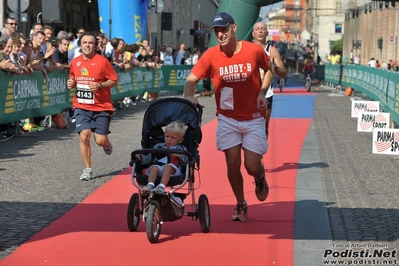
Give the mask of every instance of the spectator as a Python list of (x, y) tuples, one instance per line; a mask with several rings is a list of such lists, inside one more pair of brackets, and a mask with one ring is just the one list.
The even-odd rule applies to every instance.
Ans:
[(67, 32), (65, 31), (59, 31), (56, 37), (58, 40), (59, 40), (63, 38), (68, 39), (69, 41), (69, 37)]
[(381, 68), (387, 70), (388, 68), (388, 66), (386, 62), (384, 60), (382, 64), (381, 63)]
[(61, 70), (65, 69), (69, 69), (68, 49), (70, 42), (68, 38), (63, 37), (58, 40), (58, 46), (54, 54), (54, 59), (56, 63), (57, 67), (57, 69)]
[(184, 63), (184, 61), (181, 61), (184, 59), (184, 55), (186, 50), (185, 48), (185, 44), (183, 42), (180, 46), (180, 48), (177, 54), (176, 59), (175, 61), (177, 65), (185, 64)]
[(192, 65), (192, 60), (190, 52), (186, 51), (184, 54), (184, 58), (182, 60), (185, 62), (182, 64), (187, 65)]
[(44, 43), (45, 35), (43, 31), (39, 31), (35, 33), (35, 34), (32, 41), (32, 51), (30, 55), (30, 57), (28, 57), (28, 64), (29, 64), (35, 60), (35, 59), (40, 61), (39, 62), (35, 64), (31, 64), (32, 68), (35, 70), (39, 70), (42, 72), (46, 79), (48, 78), (47, 74), (47, 70), (44, 66), (43, 57), (41, 47)]
[(113, 63), (115, 59), (114, 54), (114, 49), (110, 41), (109, 42), (108, 37), (105, 33), (104, 35), (104, 39), (105, 39), (103, 44), (105, 45), (105, 57), (110, 61), (108, 62)]
[(31, 60), (32, 52), (32, 42), (30, 39), (26, 39), (25, 38), (26, 42), (23, 46), (23, 47), (21, 46), (22, 51), (20, 52), (23, 53), (25, 56), (26, 57), (22, 60), (25, 60), (25, 64), (26, 64), (28, 68), (32, 68), (32, 70), (33, 70), (32, 66), (41, 62), (37, 59)]
[(2, 69), (8, 72), (20, 74), (20, 69), (14, 64), (10, 58), (10, 56), (12, 49), (12, 45), (13, 41), (12, 38), (8, 38), (6, 42), (4, 43), (3, 48), (0, 52), (0, 62), (2, 62), (4, 61), (9, 63), (3, 63), (3, 68)]
[(104, 34), (100, 32), (97, 32), (93, 35), (95, 35), (98, 43), (97, 47), (97, 51), (96, 52), (101, 55), (103, 56), (105, 55), (105, 51), (103, 43), (104, 41)]
[(55, 69), (57, 68), (56, 63), (53, 57), (54, 54), (56, 49), (57, 43), (57, 41), (52, 39), (53, 35), (53, 29), (52, 27), (48, 25), (44, 25), (43, 27), (43, 31), (45, 35), (44, 41), (42, 45), (41, 46), (43, 61), (43, 66), (46, 68), (47, 72), (51, 72)]
[(160, 59), (159, 56), (155, 55), (157, 56), (154, 56), (154, 64), (155, 68), (162, 68), (160, 67), (164, 64), (163, 63)]
[(1, 31), (4, 35), (5, 34), (10, 37), (17, 37), (17, 33), (16, 30), (17, 26), (17, 22), (15, 18), (13, 17), (7, 17), (5, 22), (4, 27)]
[(143, 38), (142, 43), (143, 46), (146, 50), (147, 48), (148, 46), (149, 48), (149, 44), (148, 40), (144, 39)]
[(375, 60), (376, 64), (375, 62), (375, 67), (377, 68), (381, 68), (379, 67), (381, 66), (378, 60)]
[(81, 35), (85, 33), (85, 31), (83, 27), (79, 27), (77, 30), (76, 34), (76, 38), (72, 43), (71, 47), (68, 52), (68, 57), (70, 63), (74, 57), (75, 58), (81, 54), (80, 49), (77, 44), (78, 44), (78, 41)]
[(123, 68), (123, 60), (122, 56), (123, 52), (122, 50), (124, 46), (125, 43), (123, 39), (122, 38), (118, 38), (118, 43), (116, 47), (114, 47), (115, 49), (115, 61), (117, 66), (121, 68)]
[(195, 65), (196, 64), (198, 60), (200, 55), (200, 51), (199, 48), (194, 48), (193, 51), (192, 61), (192, 65)]
[(137, 66), (143, 67), (147, 67), (147, 51), (143, 46), (141, 50), (140, 48), (140, 53), (137, 57), (137, 59), (139, 63), (139, 65)]
[(166, 52), (166, 47), (165, 45), (161, 45), (160, 51), (159, 53), (159, 57), (161, 61), (164, 61), (164, 57), (165, 57), (167, 53)]
[(16, 74), (17, 73), (19, 75), (25, 74), (26, 75), (31, 74), (33, 73), (33, 69), (27, 67), (20, 57), (19, 54), (21, 47), (21, 40), (17, 37), (13, 37), (11, 38), (12, 42), (11, 52), (9, 57), (12, 63), (16, 66), (17, 70)]
[(356, 65), (360, 65), (360, 53), (359, 56), (355, 56), (353, 59), (353, 63)]
[(393, 71), (397, 71), (397, 64), (396, 60), (392, 60), (391, 63), (391, 67)]
[(367, 65), (370, 67), (371, 67), (375, 68), (376, 66), (376, 60), (373, 58), (371, 58)]
[(30, 40), (32, 40), (34, 36), (35, 33), (39, 31), (43, 31), (42, 26), (42, 24), (40, 23), (35, 23), (34, 25), (33, 23), (32, 32), (29, 37), (30, 37)]
[(166, 54), (163, 61), (164, 61), (164, 65), (172, 65), (174, 64), (172, 52), (173, 52), (173, 49), (170, 47), (169, 46), (166, 50)]
[(78, 47), (78, 40), (82, 34), (86, 33), (85, 32), (85, 29), (83, 27), (79, 27), (78, 29), (77, 27), (76, 36), (75, 40), (72, 43), (72, 47)]
[(128, 45), (124, 50), (123, 57), (123, 61), (124, 69), (131, 69), (134, 65), (135, 67), (134, 53), (136, 45), (134, 44), (130, 44), (132, 45)]

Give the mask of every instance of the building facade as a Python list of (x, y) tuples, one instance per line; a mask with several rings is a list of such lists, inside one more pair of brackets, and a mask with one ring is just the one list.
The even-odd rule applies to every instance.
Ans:
[[(388, 63), (390, 59), (398, 62), (398, 44), (397, 35), (399, 31), (399, 2), (367, 1), (353, 1), (351, 5), (346, 9), (345, 16), (345, 28), (343, 50), (344, 56), (349, 56), (351, 51), (356, 55), (360, 55), (362, 65), (367, 65), (371, 57), (375, 58), (381, 63), (385, 62)], [(378, 39), (382, 39), (382, 50), (378, 46)]]
[[(76, 33), (76, 29), (79, 27), (83, 27), (88, 31), (99, 31), (97, 0), (47, 0), (48, 3), (52, 2), (51, 6), (54, 6), (54, 3), (59, 3), (59, 8), (54, 8), (52, 15), (47, 13), (47, 17), (60, 17), (60, 21), (50, 22), (43, 22), (43, 12), (47, 9), (42, 7), (42, 0), (30, 0), (27, 10), (21, 13), (26, 13), (26, 21), (19, 21), (18, 30), (28, 36), (33, 24), (39, 22), (53, 26), (55, 30), (55, 34), (59, 31), (63, 30), (68, 32), (70, 31)], [(0, 11), (4, 11), (0, 13), (2, 25), (4, 25), (4, 18), (8, 16), (16, 16), (15, 12), (9, 8), (6, 0), (0, 0), (0, 4), (1, 6)], [(59, 14), (55, 14), (55, 12), (59, 12)]]
[[(149, 15), (149, 37), (151, 45), (155, 46), (160, 44), (176, 48), (183, 42), (187, 47), (196, 47), (203, 51), (208, 46), (210, 34), (209, 30), (213, 20), (213, 18), (217, 11), (219, 1), (211, 0), (193, 0), (189, 1), (169, 0), (163, 0), (164, 6), (163, 10), (161, 14), (150, 12)], [(165, 25), (169, 23), (172, 25)]]
[(344, 21), (345, 17), (342, 4), (343, 4), (343, 0), (308, 0), (308, 3), (306, 15), (306, 26), (307, 30), (311, 35), (312, 40), (316, 45), (315, 49), (317, 54), (326, 59), (330, 52), (330, 50), (332, 43), (341, 39), (344, 32)]

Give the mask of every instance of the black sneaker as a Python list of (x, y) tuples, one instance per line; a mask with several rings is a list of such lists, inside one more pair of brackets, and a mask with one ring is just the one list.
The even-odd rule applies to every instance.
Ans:
[(269, 192), (269, 187), (267, 183), (265, 178), (265, 174), (263, 172), (263, 175), (259, 178), (258, 179), (254, 178), (255, 181), (254, 182), (256, 186), (255, 191), (256, 196), (259, 201), (264, 201), (267, 199)]
[(234, 221), (245, 221), (247, 216), (247, 203), (245, 202), (238, 202), (236, 205), (234, 214), (232, 215), (231, 220)]

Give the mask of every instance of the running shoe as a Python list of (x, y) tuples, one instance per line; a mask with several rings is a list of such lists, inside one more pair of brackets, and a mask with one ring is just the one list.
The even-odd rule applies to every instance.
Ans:
[(154, 190), (156, 193), (160, 193), (160, 194), (164, 193), (164, 186), (160, 184), (156, 186)]
[(92, 179), (92, 175), (93, 173), (91, 169), (92, 168), (85, 168), (83, 171), (82, 175), (80, 176), (80, 180), (85, 181), (90, 181), (88, 180)]
[(111, 155), (113, 151), (113, 147), (110, 141), (108, 141), (108, 142), (104, 147), (103, 145), (103, 149), (105, 153), (105, 154), (110, 155)]
[(149, 183), (143, 188), (143, 192), (145, 192), (152, 191), (155, 187), (153, 183)]
[(247, 204), (244, 200), (244, 202), (239, 202), (236, 204), (235, 211), (231, 218), (232, 221), (245, 221), (247, 217)]
[(256, 186), (255, 188), (255, 192), (256, 196), (259, 201), (264, 201), (267, 199), (269, 192), (269, 187), (266, 181), (265, 174), (264, 172), (263, 175), (259, 178), (258, 179), (254, 178), (255, 181), (254, 182)]
[(39, 131), (43, 131), (44, 129), (44, 127), (38, 126), (36, 124), (32, 123), (24, 123), (23, 128), (23, 130), (30, 132)]

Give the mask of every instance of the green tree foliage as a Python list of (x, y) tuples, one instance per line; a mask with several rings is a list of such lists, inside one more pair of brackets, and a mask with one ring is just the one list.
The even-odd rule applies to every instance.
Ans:
[(343, 38), (339, 39), (341, 40), (334, 41), (332, 46), (331, 49), (331, 53), (335, 52), (340, 53), (342, 54), (343, 48)]

